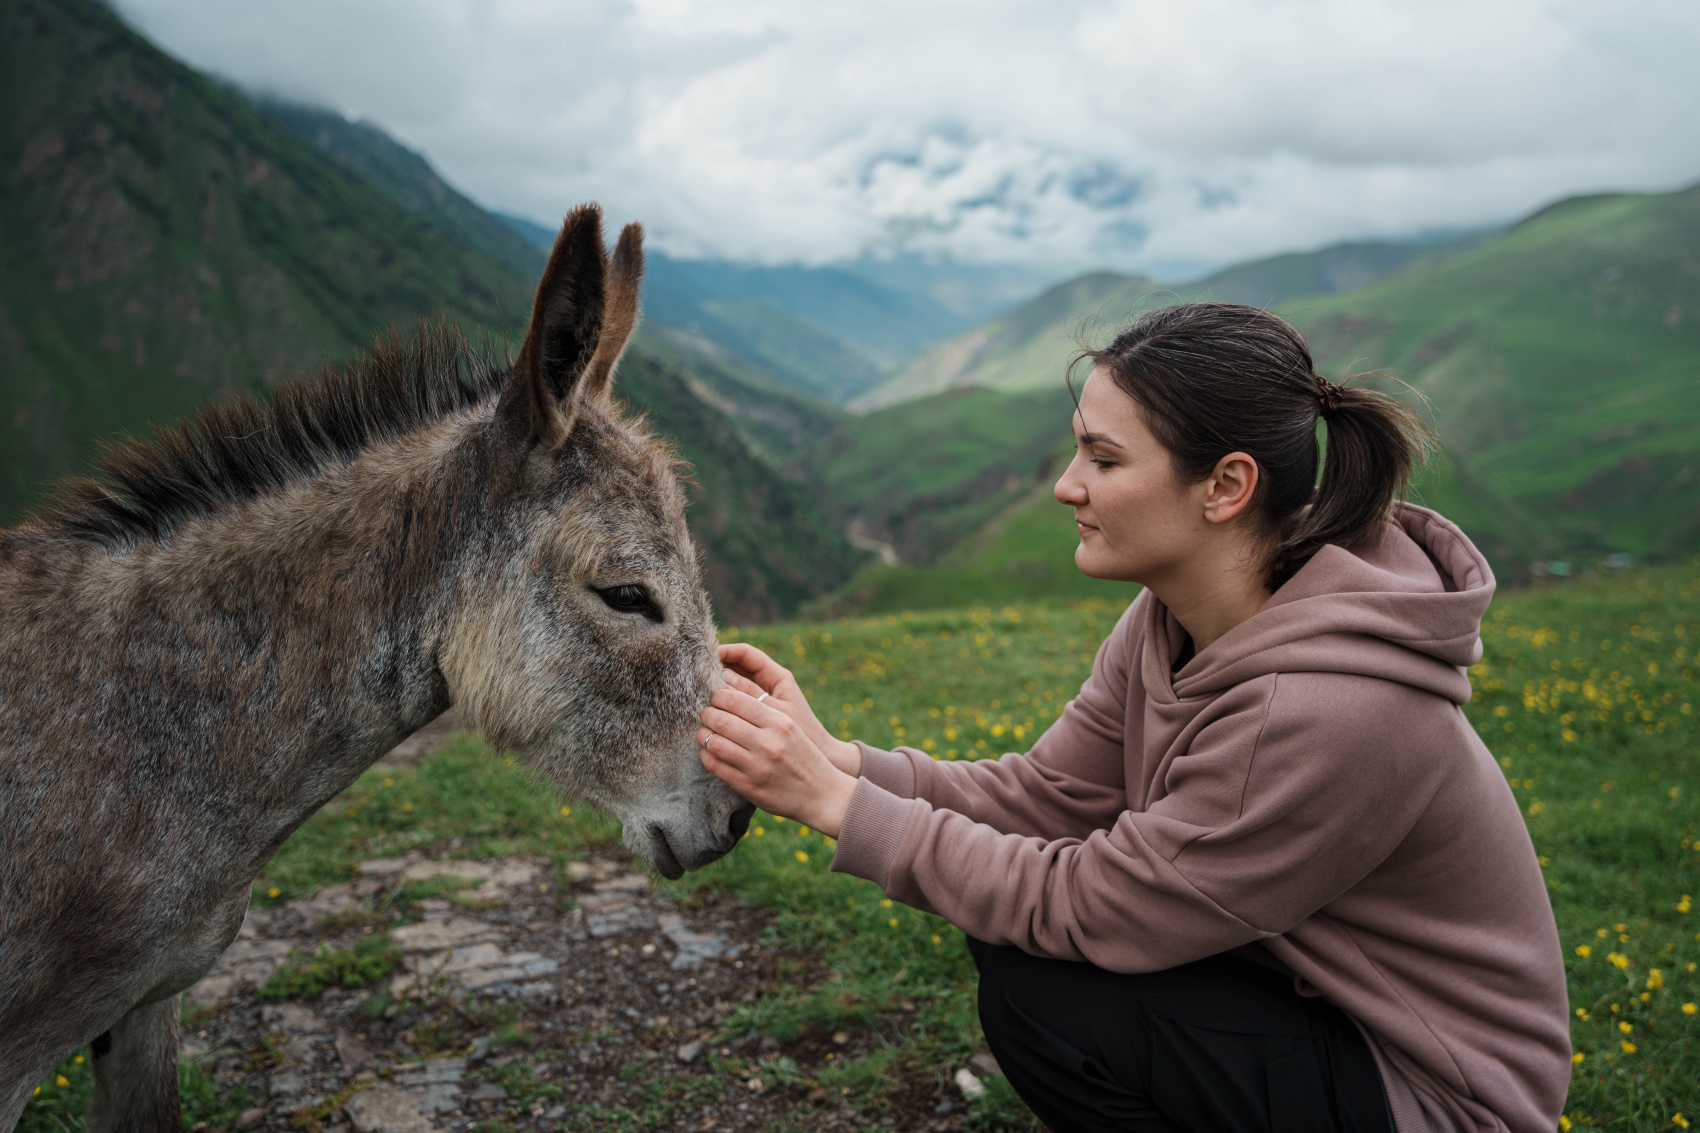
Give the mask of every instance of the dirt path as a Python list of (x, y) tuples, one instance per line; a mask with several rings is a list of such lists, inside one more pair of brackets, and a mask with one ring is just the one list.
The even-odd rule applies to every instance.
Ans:
[[(730, 1040), (722, 1026), (731, 1012), (780, 978), (793, 985), (815, 983), (825, 975), (809, 957), (779, 953), (758, 943), (767, 918), (760, 910), (712, 895), (688, 908), (650, 891), (648, 875), (613, 854), (571, 864), (560, 881), (542, 858), (450, 861), (422, 856), (362, 862), (358, 877), (303, 900), (251, 911), (240, 936), (213, 972), (191, 991), (184, 1050), (226, 1085), (246, 1084), (252, 1105), (239, 1129), (336, 1127), (403, 1133), (440, 1129), (676, 1129), (680, 1130), (841, 1129), (956, 1130), (965, 1111), (956, 1087), (930, 1079), (904, 1080), (879, 1108), (857, 1110), (852, 1089), (813, 1086), (820, 1073), (881, 1048), (905, 1023), (900, 1012), (871, 1029), (810, 1036), (785, 1046), (757, 1033)], [(324, 945), (357, 956), (386, 930), (400, 957), (392, 973), (375, 983), (262, 1002), (256, 993), (294, 950), (308, 956)]]

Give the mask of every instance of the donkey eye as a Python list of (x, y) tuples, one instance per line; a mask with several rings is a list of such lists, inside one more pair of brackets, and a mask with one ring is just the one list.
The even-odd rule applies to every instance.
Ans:
[(660, 622), (663, 618), (647, 589), (639, 585), (621, 585), (597, 591), (609, 608), (622, 612), (640, 613), (651, 621)]

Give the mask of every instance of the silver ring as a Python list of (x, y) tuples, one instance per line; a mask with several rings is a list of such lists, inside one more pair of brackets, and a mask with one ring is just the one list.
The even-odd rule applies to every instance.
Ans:
[(768, 698), (770, 694), (765, 691), (756, 699), (757, 704), (761, 702)]

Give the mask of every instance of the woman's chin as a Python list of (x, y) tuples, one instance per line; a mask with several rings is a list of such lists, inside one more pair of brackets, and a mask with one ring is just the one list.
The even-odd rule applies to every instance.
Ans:
[(1117, 563), (1106, 561), (1106, 556), (1097, 553), (1098, 549), (1083, 541), (1077, 549), (1074, 557), (1075, 563), (1080, 572), (1088, 577), (1110, 581), (1126, 581), (1127, 577), (1124, 569)]

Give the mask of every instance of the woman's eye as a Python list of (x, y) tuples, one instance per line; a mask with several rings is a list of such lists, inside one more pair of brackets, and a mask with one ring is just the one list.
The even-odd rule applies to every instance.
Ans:
[(650, 620), (658, 622), (663, 619), (647, 589), (637, 585), (622, 585), (598, 591), (599, 595), (610, 608), (623, 612), (641, 613)]

